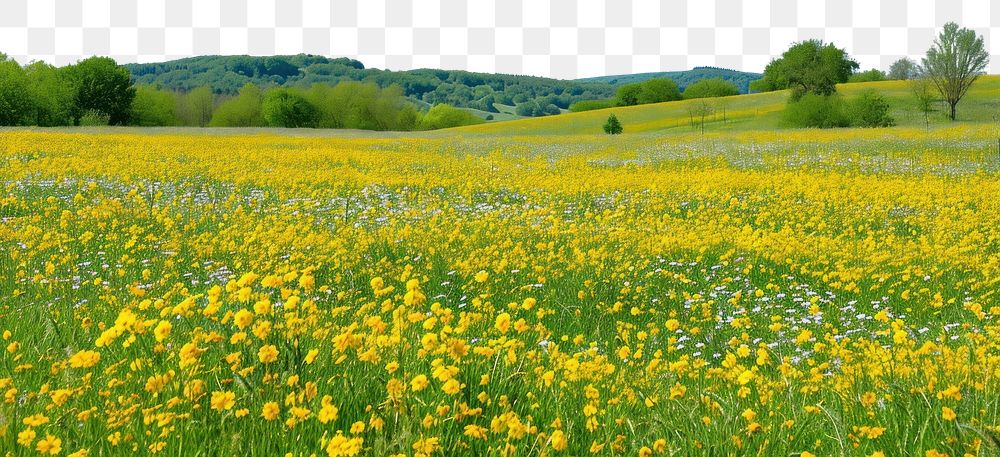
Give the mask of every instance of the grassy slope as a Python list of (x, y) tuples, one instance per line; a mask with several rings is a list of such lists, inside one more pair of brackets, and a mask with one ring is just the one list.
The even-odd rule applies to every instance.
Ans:
[[(454, 133), (535, 134), (572, 134), (601, 133), (601, 127), (611, 112), (621, 120), (626, 133), (670, 132), (685, 133), (691, 131), (689, 108), (701, 100), (681, 101), (629, 107), (620, 107), (554, 116), (493, 123), (452, 129)], [(722, 119), (721, 110), (706, 125), (706, 130), (769, 130), (782, 127), (781, 113), (787, 100), (787, 91), (711, 99), (710, 103), (725, 107), (726, 121)], [(887, 81), (885, 82), (845, 84), (839, 86), (840, 94), (849, 99), (865, 89), (873, 89), (886, 96), (892, 106), (892, 114), (900, 127), (923, 127), (924, 116), (916, 111), (908, 83), (904, 81)], [(960, 121), (973, 122), (996, 122), (1000, 115), (1000, 74), (982, 77), (972, 88), (964, 100), (959, 104), (958, 115)], [(943, 114), (945, 107), (939, 104), (938, 112), (931, 115), (931, 125), (949, 123)]]

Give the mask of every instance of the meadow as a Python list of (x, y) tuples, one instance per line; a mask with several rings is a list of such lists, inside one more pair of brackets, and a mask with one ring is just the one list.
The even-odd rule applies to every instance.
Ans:
[[(468, 133), (486, 133), (496, 135), (556, 135), (601, 133), (600, 127), (612, 112), (622, 121), (626, 133), (684, 134), (691, 131), (693, 119), (691, 109), (706, 102), (713, 110), (706, 120), (705, 130), (711, 132), (757, 131), (787, 128), (781, 116), (789, 98), (787, 90), (762, 93), (621, 107), (498, 123), (489, 123), (464, 127), (459, 130)], [(946, 127), (950, 122), (943, 114), (948, 108), (941, 103), (935, 103), (935, 112), (927, 119), (916, 109), (910, 81), (882, 81), (876, 82), (838, 84), (837, 91), (845, 99), (851, 99), (866, 91), (874, 91), (884, 97), (891, 107), (890, 113), (898, 126), (926, 129), (928, 121), (931, 127)], [(1000, 102), (997, 96), (1000, 91), (1000, 75), (986, 75), (979, 78), (959, 105), (958, 120), (965, 123), (999, 124)]]
[[(994, 123), (923, 127), (922, 121), (894, 129), (766, 132), (734, 128), (660, 135), (574, 135), (592, 112), (408, 136), (319, 137), (294, 134), (120, 130), (0, 132), (0, 447), (7, 455), (348, 456), (358, 455), (857, 456), (984, 456), (1000, 454), (1000, 164)], [(653, 106), (615, 110), (632, 132)], [(525, 136), (574, 120), (560, 136)], [(491, 134), (502, 125), (516, 134)]]

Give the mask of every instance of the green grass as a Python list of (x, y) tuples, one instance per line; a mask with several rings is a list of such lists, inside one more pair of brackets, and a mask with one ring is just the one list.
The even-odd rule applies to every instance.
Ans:
[[(601, 127), (611, 113), (615, 114), (623, 124), (626, 133), (688, 133), (693, 130), (690, 111), (693, 104), (701, 104), (702, 100), (679, 101), (628, 107), (620, 107), (539, 118), (533, 118), (453, 129), (452, 132), (526, 135), (549, 134), (601, 134)], [(781, 116), (788, 97), (787, 91), (743, 95), (707, 100), (716, 107), (716, 112), (705, 125), (706, 131), (770, 130), (783, 128)], [(892, 113), (899, 127), (924, 127), (924, 116), (916, 110), (909, 84), (904, 81), (887, 81), (883, 82), (841, 84), (838, 88), (840, 93), (848, 100), (864, 90), (874, 90), (885, 96), (892, 106)], [(1000, 76), (992, 75), (981, 78), (958, 106), (958, 121), (980, 123), (998, 122), (1000, 118)], [(945, 116), (946, 106), (942, 103), (936, 103), (937, 111), (930, 116), (931, 126), (942, 126), (952, 123)]]

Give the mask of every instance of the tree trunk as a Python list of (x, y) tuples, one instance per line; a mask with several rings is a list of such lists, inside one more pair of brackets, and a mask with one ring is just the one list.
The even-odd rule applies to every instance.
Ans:
[(953, 121), (957, 120), (956, 119), (956, 113), (957, 101), (955, 102), (950, 103), (950, 119)]

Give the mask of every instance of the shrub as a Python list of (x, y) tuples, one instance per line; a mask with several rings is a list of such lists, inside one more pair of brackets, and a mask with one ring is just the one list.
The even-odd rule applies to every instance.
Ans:
[(807, 93), (797, 101), (789, 101), (783, 115), (784, 122), (790, 126), (795, 127), (833, 128), (838, 127), (846, 127), (850, 125), (848, 119), (844, 114), (841, 99), (836, 95), (822, 95)]
[(883, 81), (887, 79), (886, 74), (880, 70), (876, 69), (872, 69), (867, 71), (856, 73), (852, 75), (848, 78), (848, 82), (852, 83), (871, 82)]
[(268, 92), (264, 98), (262, 110), (264, 118), (270, 126), (290, 128), (315, 127), (317, 118), (317, 108), (309, 103), (307, 99), (296, 90), (278, 88)]
[(213, 115), (210, 126), (217, 127), (258, 127), (266, 125), (262, 112), (263, 92), (255, 85), (248, 83), (239, 90), (239, 95), (221, 104)]
[(468, 111), (450, 106), (446, 104), (439, 104), (432, 107), (423, 117), (419, 125), (421, 130), (429, 130), (447, 128), (483, 123), (485, 121)]
[(618, 106), (633, 106), (639, 104), (639, 95), (642, 90), (642, 86), (641, 83), (634, 83), (632, 84), (626, 84), (619, 87), (616, 92), (615, 99), (615, 104)]
[(604, 124), (603, 129), (606, 134), (613, 135), (621, 134), (623, 132), (623, 128), (621, 124), (615, 115), (611, 114), (608, 119), (606, 123)]
[(683, 94), (685, 99), (695, 99), (702, 98), (721, 97), (738, 95), (739, 91), (734, 84), (721, 78), (712, 78), (700, 80), (686, 87)]
[(91, 109), (84, 112), (80, 118), (79, 125), (82, 126), (108, 126), (110, 123), (110, 116), (100, 111)]
[(859, 96), (848, 103), (847, 110), (847, 116), (852, 126), (869, 128), (888, 127), (895, 125), (895, 121), (889, 114), (890, 106), (883, 96), (872, 90), (866, 90)]
[(574, 112), (581, 112), (600, 109), (605, 109), (614, 106), (612, 100), (581, 100), (569, 106), (569, 111)]
[(523, 116), (527, 117), (536, 116), (541, 116), (542, 111), (537, 102), (533, 101), (528, 101), (520, 103), (516, 104), (515, 113), (519, 116)]
[(682, 99), (681, 93), (677, 85), (672, 79), (666, 78), (651, 79), (641, 83), (641, 88), (638, 95), (638, 104), (644, 104), (657, 103), (680, 100)]
[(169, 126), (179, 124), (175, 113), (176, 95), (170, 92), (161, 90), (148, 85), (141, 85), (136, 87), (136, 95), (132, 102), (130, 121), (131, 125), (148, 127), (153, 126)]

